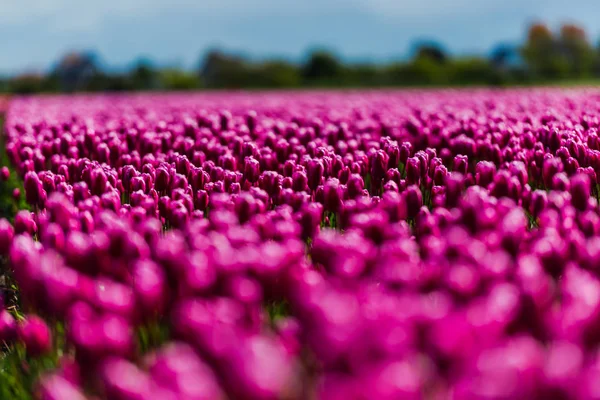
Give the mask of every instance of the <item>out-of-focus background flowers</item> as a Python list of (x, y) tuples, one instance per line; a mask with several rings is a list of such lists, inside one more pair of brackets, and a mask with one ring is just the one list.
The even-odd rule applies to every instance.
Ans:
[(594, 83), (600, 76), (600, 52), (597, 45), (600, 34), (597, 3), (592, 0), (524, 0), (491, 1), (485, 0), (327, 0), (283, 1), (201, 0), (114, 0), (81, 2), (73, 0), (4, 0), (0, 9), (0, 91), (13, 93), (140, 90), (177, 90), (207, 88), (258, 88), (505, 85)]

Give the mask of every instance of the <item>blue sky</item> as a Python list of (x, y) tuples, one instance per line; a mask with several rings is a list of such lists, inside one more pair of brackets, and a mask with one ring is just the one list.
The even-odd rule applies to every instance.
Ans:
[(161, 65), (175, 65), (191, 68), (197, 65), (204, 50), (216, 46), (258, 57), (277, 56), (298, 61), (311, 47), (322, 46), (334, 49), (345, 59), (382, 61), (406, 56), (417, 39), (437, 40), (454, 53), (487, 53), (498, 42), (519, 42), (524, 36), (525, 28), (530, 21), (543, 20), (555, 27), (562, 22), (577, 22), (586, 28), (594, 44), (600, 39), (600, 8), (595, 0), (274, 0), (0, 0), (0, 73), (47, 70), (65, 51), (89, 49), (98, 53), (104, 63), (113, 67), (123, 67), (136, 58), (149, 58)]

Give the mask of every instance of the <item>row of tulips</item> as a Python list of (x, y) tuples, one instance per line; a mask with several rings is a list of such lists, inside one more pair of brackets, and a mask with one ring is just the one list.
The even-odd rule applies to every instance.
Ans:
[(0, 254), (7, 259), (5, 279), (18, 285), (18, 300), (6, 295), (0, 330), (8, 354), (23, 348), (29, 363), (47, 355), (56, 358), (56, 367), (44, 371), (32, 390), (42, 399), (431, 399), (600, 398), (600, 213), (597, 175), (600, 171), (600, 93), (593, 90), (504, 90), (375, 92), (233, 93), (22, 98), (12, 101), (5, 125), (6, 151), (15, 171), (0, 170), (0, 179), (7, 180), (13, 172), (23, 179), (25, 199), (33, 211), (21, 210), (11, 222), (0, 221)]

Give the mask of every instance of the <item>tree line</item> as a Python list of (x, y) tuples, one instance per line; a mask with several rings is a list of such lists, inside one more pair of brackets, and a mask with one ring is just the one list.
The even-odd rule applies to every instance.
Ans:
[(345, 63), (333, 52), (326, 50), (316, 50), (310, 53), (304, 62), (296, 63), (280, 59), (254, 61), (239, 55), (213, 50), (206, 53), (195, 72), (176, 68), (157, 68), (147, 61), (139, 61), (132, 69), (122, 72), (112, 72), (101, 69), (95, 54), (83, 52), (66, 54), (48, 74), (25, 74), (0, 80), (0, 91), (14, 93), (151, 90), (232, 89), (291, 88), (310, 87), (383, 87), (491, 85), (540, 84), (564, 81), (585, 81), (600, 78), (600, 48), (591, 43), (584, 29), (574, 24), (565, 24), (554, 32), (546, 24), (536, 23), (529, 26), (524, 42), (520, 45), (498, 45), (489, 56), (451, 56), (440, 44), (433, 42), (419, 43), (408, 60), (385, 63)]

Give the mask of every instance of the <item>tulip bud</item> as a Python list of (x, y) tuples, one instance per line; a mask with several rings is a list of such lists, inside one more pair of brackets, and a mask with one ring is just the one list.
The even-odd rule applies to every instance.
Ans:
[(85, 400), (87, 399), (82, 390), (75, 385), (64, 378), (57, 374), (45, 376), (40, 380), (39, 389), (39, 400)]
[(19, 234), (26, 233), (32, 236), (37, 232), (37, 226), (32, 215), (32, 213), (26, 210), (20, 210), (15, 217), (14, 224), (15, 233)]
[(151, 398), (150, 394), (152, 389), (150, 380), (147, 374), (141, 370), (134, 364), (124, 359), (114, 358), (110, 358), (102, 363), (100, 375), (107, 398), (118, 400), (139, 400)]
[(560, 158), (549, 158), (544, 161), (543, 166), (542, 173), (542, 177), (544, 184), (547, 188), (552, 188), (552, 181), (554, 177), (557, 173), (561, 172), (563, 168), (563, 165)]
[(412, 144), (408, 142), (403, 142), (400, 148), (400, 162), (406, 166), (408, 158), (411, 156), (412, 152)]
[(466, 175), (468, 171), (468, 160), (467, 156), (462, 155), (458, 155), (454, 158), (453, 163), (453, 170), (454, 172), (458, 172), (464, 175)]
[(464, 186), (464, 182), (463, 177), (460, 173), (452, 172), (447, 176), (446, 181), (446, 190), (445, 195), (446, 199), (447, 207), (456, 207), (462, 194)]
[(552, 178), (550, 187), (554, 190), (559, 191), (569, 191), (570, 187), (570, 183), (568, 178), (566, 174), (562, 172), (555, 174)]
[(416, 157), (412, 157), (407, 160), (406, 171), (406, 179), (408, 184), (418, 184), (420, 177), (420, 159)]
[(4, 182), (8, 181), (8, 180), (10, 176), (10, 172), (7, 166), (0, 168), (0, 181)]
[(446, 176), (448, 175), (448, 171), (446, 167), (444, 165), (440, 165), (435, 168), (435, 170), (433, 176), (433, 181), (435, 185), (440, 186), (444, 185), (445, 184)]
[(362, 192), (364, 189), (364, 182), (362, 177), (358, 174), (352, 174), (349, 179), (347, 186), (348, 194), (349, 198), (354, 199), (362, 194)]
[(244, 166), (244, 177), (248, 182), (253, 183), (257, 182), (260, 174), (260, 166), (259, 161), (252, 157), (248, 157), (245, 161)]
[(496, 172), (496, 167), (493, 163), (486, 161), (482, 161), (476, 164), (476, 182), (478, 186), (486, 187), (493, 182), (494, 176)]
[(307, 191), (308, 189), (308, 179), (306, 174), (302, 171), (297, 171), (293, 173), (292, 178), (292, 189), (297, 192), (302, 191)]
[(156, 169), (156, 173), (155, 188), (157, 192), (162, 193), (168, 190), (170, 182), (170, 175), (166, 168), (160, 167)]
[(26, 200), (30, 205), (38, 206), (40, 202), (42, 189), (42, 185), (37, 174), (34, 172), (28, 172), (25, 176), (24, 181), (24, 185), (26, 196)]
[(375, 154), (370, 160), (371, 166), (371, 171), (370, 169), (371, 176), (372, 190), (378, 191), (381, 186), (381, 183), (384, 178), (386, 173), (388, 169), (388, 165), (389, 157), (384, 151), (380, 150), (375, 153)]
[(537, 218), (545, 208), (548, 201), (546, 192), (541, 190), (535, 190), (532, 194), (530, 205), (530, 212), (534, 218)]
[(342, 206), (342, 191), (339, 182), (336, 178), (332, 178), (327, 181), (324, 186), (324, 205), (326, 210), (334, 213), (338, 213)]
[(578, 209), (582, 211), (586, 209), (588, 204), (588, 200), (591, 194), (590, 180), (586, 174), (579, 174), (572, 178), (570, 184), (571, 186), (570, 191), (572, 200), (572, 204)]
[(423, 205), (423, 201), (421, 192), (417, 186), (413, 185), (408, 187), (404, 193), (404, 198), (405, 198), (407, 214), (408, 218), (414, 218), (418, 213), (420, 209)]
[(8, 255), (9, 250), (13, 240), (14, 234), (14, 230), (11, 224), (6, 219), (2, 218), (0, 221), (0, 256), (4, 256)]
[(322, 160), (313, 159), (308, 162), (307, 169), (308, 186), (313, 192), (320, 185), (324, 172), (324, 166)]
[(50, 330), (46, 323), (39, 317), (32, 315), (20, 323), (18, 327), (18, 337), (20, 341), (22, 341), (26, 348), (28, 353), (33, 356), (39, 356), (51, 351), (52, 347), (52, 338)]
[(6, 310), (2, 310), (0, 313), (0, 341), (8, 343), (12, 342), (17, 336), (17, 324), (15, 320), (11, 314)]

